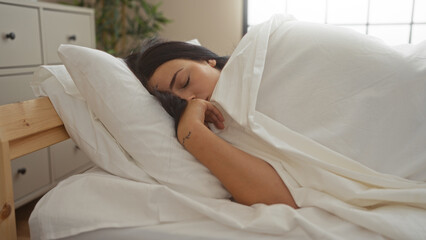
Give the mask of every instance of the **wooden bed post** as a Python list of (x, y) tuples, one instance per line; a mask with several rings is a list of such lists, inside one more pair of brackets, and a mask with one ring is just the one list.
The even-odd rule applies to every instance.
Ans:
[(15, 213), (13, 191), (13, 181), (11, 169), (11, 161), (16, 158), (65, 140), (69, 138), (62, 121), (59, 117), (50, 101), (46, 96), (41, 98), (0, 106), (0, 203), (0, 238), (7, 240), (17, 240)]
[(1, 137), (1, 131), (0, 134), (0, 191), (0, 234), (4, 240), (5, 239), (16, 240), (16, 226), (14, 206), (13, 189), (12, 177), (11, 172), (11, 162), (9, 158), (9, 142), (5, 142)]

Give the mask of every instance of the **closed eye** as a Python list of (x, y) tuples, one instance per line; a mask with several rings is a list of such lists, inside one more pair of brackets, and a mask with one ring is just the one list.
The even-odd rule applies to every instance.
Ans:
[(189, 84), (190, 82), (190, 78), (188, 75), (188, 78), (186, 82), (183, 86), (182, 88), (186, 88)]

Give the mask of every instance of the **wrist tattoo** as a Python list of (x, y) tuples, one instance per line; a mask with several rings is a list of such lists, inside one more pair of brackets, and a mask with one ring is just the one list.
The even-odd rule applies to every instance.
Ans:
[(182, 145), (184, 145), (186, 140), (190, 138), (191, 132), (192, 131), (189, 131), (187, 136), (183, 137), (182, 141)]

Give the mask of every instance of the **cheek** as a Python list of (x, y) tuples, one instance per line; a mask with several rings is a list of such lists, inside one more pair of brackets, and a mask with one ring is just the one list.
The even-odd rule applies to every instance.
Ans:
[(210, 77), (211, 83), (213, 86), (214, 88), (216, 84), (219, 79), (220, 75), (220, 71), (219, 71), (216, 69), (214, 69), (211, 74), (211, 79)]
[(202, 70), (205, 70), (203, 71), (204, 79), (208, 80), (210, 84), (213, 83), (215, 84), (217, 81), (219, 77), (219, 71), (216, 69), (210, 66), (208, 66)]

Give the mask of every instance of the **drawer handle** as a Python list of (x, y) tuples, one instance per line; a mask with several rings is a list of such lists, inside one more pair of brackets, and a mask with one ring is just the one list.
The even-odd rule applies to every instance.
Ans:
[(75, 152), (80, 150), (80, 147), (76, 145), (75, 144), (74, 149)]
[(23, 175), (25, 175), (27, 170), (25, 169), (27, 168), (21, 168), (17, 170), (17, 173)]
[(13, 32), (6, 34), (6, 38), (11, 38), (9, 39), (14, 40), (16, 37), (15, 33)]
[(76, 41), (76, 37), (77, 39), (76, 35), (72, 35), (68, 37), (68, 41)]

